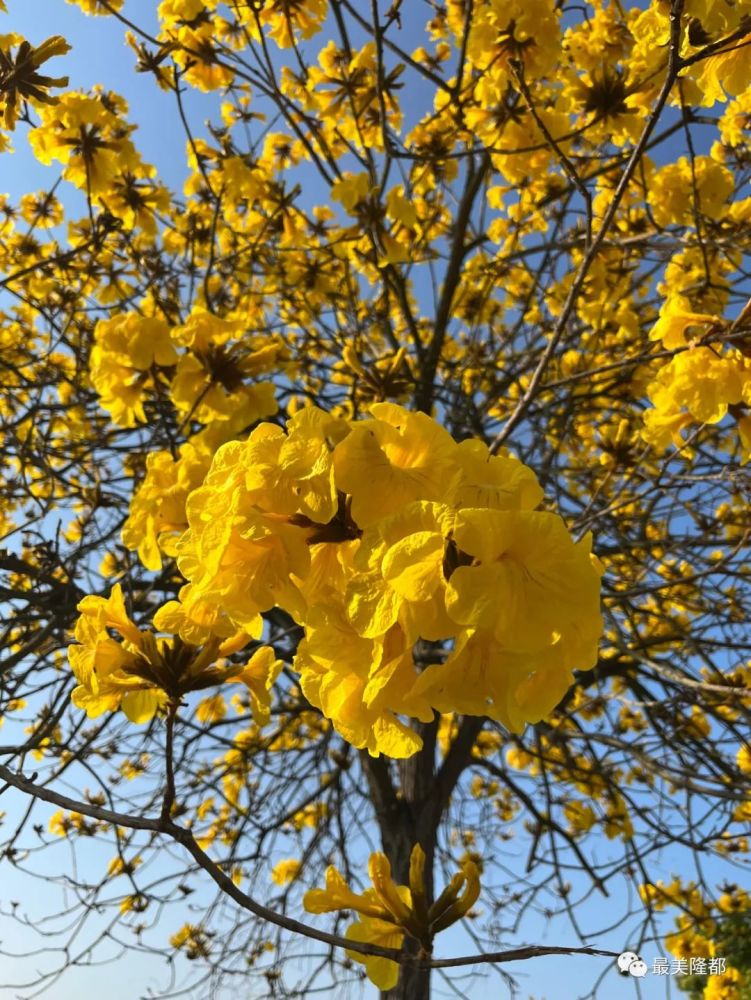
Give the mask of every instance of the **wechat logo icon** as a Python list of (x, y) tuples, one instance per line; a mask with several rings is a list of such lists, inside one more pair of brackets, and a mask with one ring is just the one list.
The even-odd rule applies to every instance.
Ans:
[(642, 978), (646, 976), (648, 968), (646, 963), (635, 953), (627, 951), (620, 954), (616, 960), (619, 970), (622, 975), (629, 975), (635, 978)]

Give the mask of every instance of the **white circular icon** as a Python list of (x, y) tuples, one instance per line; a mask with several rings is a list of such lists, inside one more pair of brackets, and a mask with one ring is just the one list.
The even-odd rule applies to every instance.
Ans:
[(630, 967), (633, 962), (639, 961), (639, 956), (635, 953), (627, 951), (620, 954), (617, 959), (617, 964), (620, 971), (625, 974), (628, 973)]
[(638, 958), (634, 961), (632, 961), (628, 968), (628, 973), (632, 976), (638, 978), (643, 978), (647, 973), (647, 964), (642, 959)]

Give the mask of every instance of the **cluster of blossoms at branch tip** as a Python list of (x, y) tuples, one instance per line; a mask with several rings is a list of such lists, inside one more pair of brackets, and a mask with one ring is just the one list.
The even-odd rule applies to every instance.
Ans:
[(124, 312), (97, 324), (91, 359), (91, 379), (100, 397), (100, 403), (120, 426), (129, 427), (145, 421), (144, 400), (149, 392), (161, 387), (168, 395), (183, 419), (225, 425), (230, 436), (239, 428), (274, 414), (278, 410), (271, 382), (252, 383), (254, 377), (280, 367), (281, 344), (269, 336), (251, 336), (241, 321), (222, 319), (197, 307), (183, 325), (172, 328), (161, 318)]
[(4, 40), (18, 43), (17, 51), (13, 55), (8, 47), (0, 47), (0, 101), (4, 126), (10, 130), (14, 128), (18, 117), (20, 101), (27, 101), (37, 108), (58, 103), (58, 98), (49, 93), (50, 88), (68, 86), (68, 76), (54, 78), (39, 73), (40, 66), (53, 57), (63, 55), (70, 51), (70, 46), (62, 36), (51, 36), (35, 48), (26, 40), (15, 35), (4, 36)]
[[(410, 855), (409, 886), (398, 885), (393, 881), (390, 863), (384, 854), (377, 852), (370, 856), (368, 868), (373, 887), (360, 894), (353, 893), (336, 867), (327, 868), (325, 888), (306, 891), (303, 901), (305, 909), (313, 914), (342, 910), (354, 910), (358, 915), (357, 921), (349, 926), (345, 936), (350, 940), (400, 950), (406, 934), (418, 942), (423, 955), (430, 954), (434, 936), (467, 915), (479, 897), (480, 885), (478, 867), (471, 861), (463, 862), (462, 867), (432, 904), (427, 902), (424, 877), (426, 858), (422, 847), (417, 843)], [(349, 957), (364, 964), (369, 979), (382, 990), (392, 989), (398, 981), (399, 964), (387, 958), (348, 951)]]
[[(451, 0), (333, 3), (323, 0), (157, 0), (145, 31), (126, 0), (66, 0), (84, 12), (127, 25), (128, 58), (175, 104), (188, 170), (176, 185), (143, 158), (126, 100), (103, 86), (68, 91), (66, 39), (0, 34), (0, 151), (21, 141), (59, 181), (15, 199), (0, 194), (2, 421), (0, 546), (6, 616), (0, 725), (24, 730), (46, 783), (102, 760), (101, 787), (53, 814), (47, 832), (64, 839), (115, 837), (118, 851), (82, 906), (117, 906), (109, 881), (127, 885), (119, 909), (145, 948), (161, 922), (139, 916), (188, 897), (194, 880), (149, 879), (160, 844), (144, 821), (164, 785), (163, 808), (224, 873), (222, 891), (251, 882), (280, 843), (296, 845), (270, 872), (284, 910), (302, 893), (303, 873), (328, 866), (334, 841), (348, 872), (358, 850), (357, 831), (374, 818), (385, 847), (403, 843), (436, 781), (441, 787), (427, 856), (456, 857), (462, 869), (433, 901), (423, 848), (414, 846), (408, 877), (378, 853), (370, 856), (368, 889), (356, 893), (333, 866), (303, 898), (306, 911), (349, 922), (349, 945), (390, 955), (347, 954), (386, 992), (412, 960), (427, 974), (435, 934), (477, 912), (480, 872), (494, 845), (521, 833), (532, 845), (522, 893), (512, 872), (486, 879), (485, 941), (502, 904), (508, 927), (545, 895), (547, 874), (575, 866), (599, 888), (622, 872), (634, 880), (655, 839), (710, 850), (734, 864), (749, 852), (751, 745), (738, 742), (751, 702), (751, 663), (726, 669), (748, 615), (748, 475), (738, 467), (751, 459), (751, 302), (732, 320), (747, 293), (751, 203), (751, 0)], [(730, 957), (725, 976), (710, 976), (702, 1000), (750, 1000), (751, 967), (723, 950), (730, 928), (751, 939), (750, 893), (727, 883), (710, 900), (703, 883), (642, 884), (644, 912), (675, 907), (679, 915), (665, 946), (676, 959)], [(219, 976), (247, 973), (272, 942), (239, 912), (236, 935), (215, 933), (211, 907), (169, 936), (169, 948)], [(61, 709), (59, 636), (74, 620), (72, 712)], [(98, 572), (121, 583), (70, 608), (119, 530)], [(605, 637), (600, 612), (600, 565), (584, 527), (592, 527), (608, 573)], [(550, 504), (530, 467), (485, 443), (499, 430), (538, 471)], [(274, 994), (286, 960), (282, 950), (256, 971)], [(622, 839), (623, 866), (596, 863), (604, 840)], [(381, 809), (377, 776), (391, 776), (397, 809)], [(191, 87), (216, 105), (210, 121), (198, 124)], [(101, 717), (119, 711), (114, 728), (142, 724), (115, 743)], [(46, 527), (72, 510), (75, 519), (52, 540)], [(172, 725), (195, 694), (194, 724)], [(382, 766), (368, 757), (411, 758), (412, 767)], [(690, 796), (710, 805), (697, 827)], [(567, 905), (583, 896), (558, 879)]]
[(492, 455), (480, 440), (457, 442), (431, 417), (388, 403), (375, 403), (365, 420), (347, 421), (313, 407), (302, 408), (288, 420), (286, 429), (262, 422), (245, 441), (230, 441), (218, 449), (204, 482), (187, 497), (187, 528), (174, 545), (178, 566), (186, 581), (179, 598), (159, 613), (159, 622), (193, 645), (228, 639), (239, 631), (259, 636), (264, 612), (278, 606), (306, 630), (294, 661), (304, 694), (353, 746), (401, 758), (418, 751), (421, 738), (399, 716), (429, 721), (436, 711), (492, 716), (514, 731), (550, 712), (570, 684), (573, 670), (592, 666), (602, 625), (599, 609), (599, 564), (591, 552), (590, 535), (575, 543), (559, 516), (538, 509), (543, 494), (532, 471), (510, 455)]
[[(133, 723), (143, 723), (170, 704), (177, 706), (184, 695), (228, 682), (244, 683), (248, 689), (254, 718), (259, 725), (268, 721), (271, 687), (282, 665), (269, 646), (259, 646), (244, 666), (230, 664), (226, 657), (244, 648), (252, 637), (241, 629), (224, 641), (214, 638), (199, 647), (176, 636), (157, 636), (153, 631), (139, 629), (127, 615), (120, 585), (116, 583), (109, 598), (87, 596), (77, 607), (81, 613), (75, 627), (75, 643), (68, 648), (69, 661), (78, 683), (72, 694), (73, 703), (92, 717), (120, 708)], [(170, 601), (155, 613), (154, 625), (160, 631), (169, 633), (174, 616)], [(114, 639), (110, 632), (119, 633), (120, 639)]]
[[(748, 348), (741, 343), (737, 348), (723, 346), (722, 336), (741, 324), (737, 319), (732, 326), (716, 315), (693, 312), (686, 297), (676, 293), (668, 296), (661, 309), (659, 319), (650, 334), (651, 339), (660, 340), (666, 349), (680, 351), (670, 361), (659, 369), (647, 392), (654, 407), (645, 412), (643, 434), (646, 440), (662, 450), (672, 443), (680, 449), (685, 443), (681, 432), (690, 425), (699, 423), (716, 424), (730, 413), (736, 418), (742, 463), (751, 459), (751, 358)], [(748, 305), (739, 318), (741, 323), (751, 312)]]

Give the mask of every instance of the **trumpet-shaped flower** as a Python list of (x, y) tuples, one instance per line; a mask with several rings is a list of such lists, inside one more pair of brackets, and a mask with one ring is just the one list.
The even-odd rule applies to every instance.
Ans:
[(180, 448), (180, 456), (176, 461), (169, 452), (152, 452), (146, 458), (146, 476), (131, 501), (129, 516), (122, 529), (122, 542), (128, 549), (136, 550), (144, 566), (150, 570), (159, 570), (162, 566), (162, 554), (174, 556), (177, 539), (187, 527), (186, 508), (187, 496), (200, 485), (209, 469), (211, 457), (207, 451), (200, 450), (189, 441)]
[(407, 411), (392, 403), (378, 403), (371, 406), (372, 419), (356, 424), (334, 453), (336, 481), (339, 488), (352, 496), (352, 512), (355, 522), (363, 528), (387, 514), (391, 514), (414, 500), (441, 500), (451, 493), (459, 474), (455, 443), (447, 431), (426, 415)]
[(310, 702), (322, 710), (348, 742), (359, 748), (367, 748), (372, 757), (381, 754), (396, 758), (409, 757), (423, 745), (416, 733), (395, 715), (399, 712), (424, 717), (427, 722), (433, 715), (424, 702), (421, 707), (410, 694), (417, 676), (410, 649), (397, 625), (382, 639), (367, 639), (358, 634), (347, 621), (343, 614), (333, 608), (318, 608), (308, 620), (305, 637), (300, 644), (294, 662), (295, 669), (299, 671), (302, 690)]
[(591, 535), (574, 544), (561, 518), (542, 512), (514, 512), (468, 509), (457, 514), (454, 538), (459, 550), (472, 557), (472, 564), (457, 567), (448, 583), (446, 599), (448, 615), (461, 626), (490, 630), (498, 644), (513, 652), (534, 652), (549, 646), (557, 633), (568, 626), (586, 621), (599, 631), (601, 624), (598, 607), (599, 577), (590, 559)]
[(661, 340), (664, 347), (669, 350), (686, 346), (687, 340), (687, 330), (691, 328), (704, 328), (716, 324), (720, 318), (710, 314), (698, 313), (691, 310), (689, 301), (683, 296), (678, 294), (671, 294), (665, 301), (660, 309), (660, 317), (650, 332), (650, 340)]

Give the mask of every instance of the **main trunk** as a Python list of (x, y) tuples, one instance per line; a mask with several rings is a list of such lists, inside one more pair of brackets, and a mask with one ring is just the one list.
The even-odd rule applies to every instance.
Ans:
[[(363, 757), (363, 767), (367, 776), (379, 824), (383, 849), (390, 861), (394, 880), (398, 884), (409, 885), (410, 854), (415, 844), (420, 843), (426, 855), (425, 874), (425, 887), (428, 903), (433, 901), (433, 873), (437, 827), (430, 801), (435, 792), (435, 751), (437, 723), (418, 726), (424, 742), (420, 752), (398, 764), (398, 784), (396, 788), (388, 764), (384, 758), (375, 759)], [(392, 990), (381, 993), (381, 1000), (429, 1000), (431, 969), (405, 963), (402, 968), (398, 984)], [(405, 951), (416, 953), (419, 948), (418, 942), (405, 936)]]
[[(439, 825), (459, 776), (471, 759), (471, 749), (482, 726), (482, 719), (465, 717), (439, 769), (436, 765), (437, 718), (433, 723), (414, 725), (424, 740), (421, 751), (409, 758), (398, 762), (398, 773), (385, 757), (373, 758), (361, 751), (360, 758), (379, 826), (383, 849), (390, 861), (394, 880), (397, 884), (408, 885), (410, 854), (416, 842), (421, 845), (426, 855), (425, 874), (425, 891), (429, 905), (434, 899), (434, 864), (437, 834)], [(381, 993), (381, 1000), (430, 1000), (431, 969), (407, 962), (402, 965), (399, 981), (394, 989)], [(419, 947), (417, 942), (405, 936), (405, 951), (416, 953)]]
[[(394, 835), (384, 839), (384, 849), (391, 863), (393, 876), (396, 884), (409, 884), (410, 851), (416, 842), (420, 843), (426, 855), (425, 874), (426, 892), (428, 903), (433, 903), (433, 877), (436, 830), (420, 829), (418, 804), (421, 798), (406, 799), (410, 811), (405, 811), (404, 822), (397, 825)], [(404, 963), (397, 985), (392, 990), (381, 993), (381, 1000), (430, 1000), (431, 969)], [(419, 949), (419, 944), (413, 938), (405, 937), (404, 951), (415, 954)], [(430, 785), (423, 786), (421, 777), (412, 785), (415, 793), (429, 794)], [(414, 761), (420, 772), (419, 761), (412, 757), (410, 761), (402, 762), (401, 772)], [(402, 789), (404, 793), (404, 776), (402, 772)]]
[[(398, 983), (393, 989), (380, 994), (381, 1000), (429, 1000), (430, 996), (431, 974), (431, 969), (417, 966), (413, 966), (405, 964), (402, 968)], [(406, 946), (410, 948), (413, 943), (411, 939)], [(418, 947), (415, 941), (414, 946)]]

